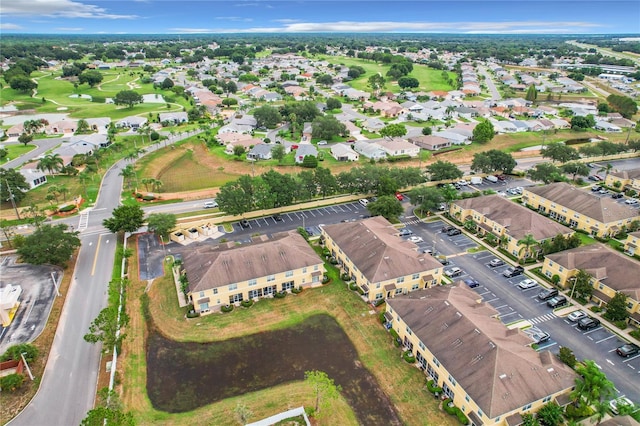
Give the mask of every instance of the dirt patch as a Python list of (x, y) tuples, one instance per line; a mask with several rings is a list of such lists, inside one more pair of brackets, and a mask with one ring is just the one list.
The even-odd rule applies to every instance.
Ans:
[(150, 400), (156, 409), (171, 412), (189, 411), (216, 401), (276, 386), (287, 382), (303, 380), (305, 370), (323, 370), (343, 388), (343, 395), (353, 409), (361, 424), (374, 425), (398, 425), (402, 424), (389, 399), (381, 390), (375, 378), (360, 363), (355, 349), (347, 336), (334, 319), (327, 314), (313, 315), (294, 327), (206, 344), (176, 342), (167, 339), (154, 330), (149, 332), (147, 355), (147, 388)]

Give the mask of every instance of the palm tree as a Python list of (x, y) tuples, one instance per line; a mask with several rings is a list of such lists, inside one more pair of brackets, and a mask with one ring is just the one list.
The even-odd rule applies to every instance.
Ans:
[(47, 190), (47, 192), (48, 194), (53, 196), (57, 205), (58, 202), (58, 195), (59, 187), (56, 185), (51, 185)]
[(53, 175), (56, 172), (61, 170), (64, 166), (64, 161), (59, 154), (48, 154), (40, 160), (37, 166), (38, 170), (44, 171), (45, 170), (49, 171), (49, 174)]
[(605, 181), (606, 179), (606, 178), (612, 169), (613, 168), (612, 164), (608, 163), (607, 164), (599, 169), (598, 172), (600, 172), (604, 171), (605, 173)]
[(86, 187), (87, 181), (92, 178), (91, 177), (88, 172), (86, 168), (85, 170), (84, 170), (80, 173), (77, 176), (81, 183), (82, 184), (85, 197), (87, 197), (87, 185)]
[(119, 175), (123, 177), (127, 183), (127, 187), (131, 189), (131, 183), (136, 177), (136, 173), (134, 168), (133, 165), (127, 165), (120, 171)]
[(67, 202), (66, 201), (66, 195), (70, 193), (70, 191), (66, 186), (62, 185), (61, 184), (58, 188), (58, 192), (63, 196), (63, 201)]
[(615, 392), (613, 383), (607, 379), (606, 375), (598, 367), (593, 360), (584, 360), (583, 363), (576, 366), (576, 372), (579, 374), (575, 380), (575, 388), (570, 394), (574, 404), (577, 407), (589, 406), (597, 402), (608, 399)]
[(539, 244), (539, 242), (534, 238), (532, 234), (526, 234), (523, 238), (517, 241), (518, 246), (522, 245), (525, 246), (521, 248), (519, 252), (520, 253), (524, 252), (525, 254), (524, 259), (528, 258), (530, 254), (530, 248)]
[(142, 180), (141, 178), (141, 183), (146, 186), (145, 187), (146, 191), (149, 192), (149, 185), (152, 184), (155, 179), (151, 178), (143, 178)]
[(152, 183), (151, 183), (154, 189), (154, 191), (158, 192), (161, 187), (163, 186), (163, 182), (161, 180), (157, 179), (153, 179)]

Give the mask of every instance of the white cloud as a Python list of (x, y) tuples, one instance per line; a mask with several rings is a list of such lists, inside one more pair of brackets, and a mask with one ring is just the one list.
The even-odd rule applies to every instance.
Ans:
[(19, 25), (10, 23), (0, 23), (0, 30), (19, 30), (23, 29), (23, 27)]
[(70, 18), (120, 19), (134, 19), (138, 17), (134, 15), (124, 15), (108, 13), (107, 9), (94, 5), (81, 3), (77, 1), (69, 0), (3, 0), (3, 4), (0, 13), (3, 16), (40, 16)]
[(254, 20), (251, 18), (240, 17), (234, 16), (225, 16), (227, 17), (221, 16), (223, 17), (217, 17), (214, 19), (219, 20), (225, 20), (235, 22), (250, 22)]
[(68, 32), (83, 31), (84, 29), (85, 28), (77, 27), (58, 27), (54, 29), (60, 31), (70, 31)]

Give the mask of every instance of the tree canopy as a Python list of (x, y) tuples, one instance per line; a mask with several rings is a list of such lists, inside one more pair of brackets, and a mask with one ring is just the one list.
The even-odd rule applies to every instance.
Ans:
[(75, 249), (79, 247), (81, 243), (78, 237), (79, 232), (67, 232), (67, 225), (59, 224), (54, 226), (48, 225), (44, 225), (37, 228), (34, 233), (25, 237), (24, 242), (18, 249), (17, 252), (23, 262), (37, 265), (42, 264), (51, 264), (60, 266), (64, 266), (69, 260)]
[(473, 130), (473, 134), (472, 138), (474, 142), (477, 142), (483, 144), (488, 142), (494, 138), (495, 132), (493, 125), (490, 121), (486, 120), (478, 124)]
[(268, 105), (264, 105), (254, 110), (253, 114), (257, 122), (258, 127), (274, 128), (282, 121), (282, 117), (278, 109)]
[(607, 100), (613, 111), (620, 113), (623, 117), (628, 119), (632, 117), (638, 110), (637, 104), (632, 98), (625, 96), (612, 94), (607, 97)]
[(427, 166), (426, 169), (427, 172), (430, 176), (430, 181), (435, 181), (457, 179), (461, 178), (463, 176), (463, 172), (454, 164), (450, 162), (446, 161), (439, 160)]
[(24, 199), (30, 187), (23, 175), (14, 169), (8, 169), (0, 168), (0, 196), (3, 201), (9, 201), (12, 195), (15, 202), (18, 203)]
[(116, 94), (113, 100), (116, 105), (126, 105), (130, 108), (139, 103), (143, 103), (143, 99), (142, 95), (132, 90), (122, 90)]
[(328, 115), (326, 116), (320, 116), (315, 119), (312, 124), (312, 137), (315, 138), (330, 140), (337, 136), (345, 135), (347, 131), (345, 125), (337, 120), (333, 115)]
[(579, 155), (578, 151), (574, 148), (563, 143), (557, 142), (553, 142), (542, 148), (541, 152), (542, 158), (549, 158), (555, 162), (565, 163), (571, 161), (579, 159)]
[(124, 232), (134, 232), (142, 226), (144, 222), (144, 211), (138, 206), (130, 206), (122, 205), (113, 210), (112, 217), (103, 220), (103, 225), (113, 233)]
[(474, 154), (471, 169), (477, 172), (487, 173), (492, 173), (498, 171), (504, 173), (511, 173), (513, 169), (517, 164), (513, 156), (509, 153), (494, 149)]
[(78, 77), (78, 82), (81, 84), (87, 83), (91, 88), (103, 81), (103, 77), (102, 73), (96, 70), (84, 70)]
[(407, 134), (407, 130), (404, 124), (398, 123), (390, 124), (386, 126), (380, 130), (380, 135), (383, 137), (401, 137)]
[(153, 233), (164, 238), (168, 238), (169, 233), (176, 225), (177, 219), (175, 214), (165, 213), (152, 213), (147, 217), (148, 230)]
[(404, 210), (402, 206), (400, 201), (393, 195), (384, 195), (378, 197), (376, 201), (371, 202), (367, 205), (367, 209), (370, 211), (373, 216), (381, 216), (385, 217), (388, 221), (394, 221), (402, 214)]

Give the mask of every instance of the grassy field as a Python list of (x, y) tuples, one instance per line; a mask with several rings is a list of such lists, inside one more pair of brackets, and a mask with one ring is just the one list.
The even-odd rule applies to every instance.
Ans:
[(3, 146), (7, 151), (7, 156), (1, 161), (5, 163), (27, 153), (31, 151), (37, 147), (31, 144), (26, 145), (20, 144), (8, 144)]
[[(425, 374), (401, 360), (399, 350), (393, 346), (391, 337), (378, 322), (377, 315), (370, 314), (370, 308), (338, 278), (338, 270), (328, 266), (332, 282), (320, 288), (305, 290), (301, 294), (283, 299), (261, 300), (250, 309), (237, 309), (229, 314), (215, 314), (188, 321), (184, 319), (185, 310), (177, 307), (175, 287), (171, 278), (165, 277), (154, 282), (149, 291), (151, 317), (163, 335), (174, 340), (200, 342), (207, 342), (289, 327), (316, 313), (327, 313), (335, 318), (345, 331), (356, 348), (361, 362), (376, 378), (383, 390), (391, 399), (404, 422), (413, 425), (453, 425), (456, 421), (438, 409), (438, 402), (425, 390)], [(192, 424), (196, 419), (200, 423), (226, 425), (236, 424), (232, 414), (237, 403), (243, 403), (254, 412), (254, 420), (300, 405), (313, 406), (313, 394), (305, 383), (297, 382), (219, 402), (188, 413), (168, 414), (153, 409), (146, 393), (146, 367), (144, 349), (145, 321), (140, 313), (140, 296), (148, 284), (133, 280), (129, 295), (128, 307), (131, 320), (125, 343), (126, 356), (123, 367), (124, 402), (127, 410), (132, 410), (138, 424), (145, 425), (160, 422), (171, 425)], [(357, 424), (351, 411), (342, 399), (331, 404), (326, 416), (319, 420), (318, 425), (353, 425)], [(137, 267), (133, 258), (131, 268)]]
[[(370, 76), (376, 73), (381, 73), (384, 77), (391, 66), (355, 58), (323, 56), (322, 59), (335, 64), (341, 64), (347, 66), (360, 66), (364, 68), (366, 73), (358, 78), (347, 83), (356, 89), (367, 91), (371, 90), (368, 86), (368, 80)], [(430, 91), (436, 90), (447, 91), (454, 89), (442, 78), (442, 71), (430, 68), (424, 65), (414, 64), (412, 73), (408, 76), (418, 79), (420, 83), (420, 87), (415, 90)], [(399, 91), (399, 86), (394, 82), (387, 82), (385, 88), (394, 91)], [(449, 72), (451, 79), (455, 81), (457, 77), (455, 73)]]

